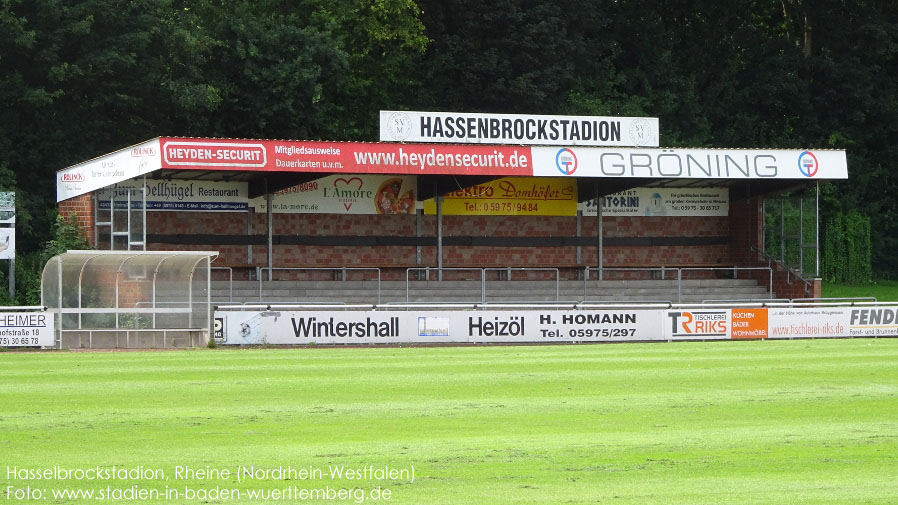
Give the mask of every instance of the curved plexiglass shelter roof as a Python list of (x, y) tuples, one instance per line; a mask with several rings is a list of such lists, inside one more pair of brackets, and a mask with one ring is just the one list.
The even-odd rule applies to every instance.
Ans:
[(58, 314), (58, 331), (102, 330), (209, 329), (211, 314), (210, 283), (210, 263), (219, 255), (216, 251), (109, 251), (75, 250), (58, 255), (49, 260), (42, 273), (41, 286), (42, 304)]

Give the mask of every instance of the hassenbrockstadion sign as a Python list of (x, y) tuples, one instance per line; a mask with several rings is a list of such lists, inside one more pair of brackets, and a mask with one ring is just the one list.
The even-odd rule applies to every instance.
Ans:
[(647, 179), (792, 179), (797, 180), (844, 179), (848, 176), (845, 150), (724, 149), (599, 147), (465, 144), (407, 144), (316, 141), (159, 138), (70, 167), (57, 173), (57, 201), (62, 201), (159, 170), (198, 171), (271, 172), (312, 174), (455, 175), (539, 177), (634, 178)]
[(449, 112), (380, 111), (380, 140), (391, 142), (429, 142), (548, 145), (593, 146), (659, 146), (658, 132), (659, 122), (657, 118), (627, 117), (569, 116), (509, 114), (492, 114)]

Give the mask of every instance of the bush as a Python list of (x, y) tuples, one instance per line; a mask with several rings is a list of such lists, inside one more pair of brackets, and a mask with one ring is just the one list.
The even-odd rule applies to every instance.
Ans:
[[(41, 301), (41, 276), (45, 265), (49, 259), (68, 250), (81, 249), (87, 249), (87, 242), (81, 234), (76, 222), (74, 214), (67, 217), (58, 215), (52, 231), (52, 238), (45, 244), (41, 250), (18, 254), (15, 261), (16, 295), (14, 300), (10, 300), (6, 289), (0, 289), (0, 304), (7, 305), (39, 305)], [(0, 286), (7, 286), (8, 278), (5, 269), (0, 269)]]
[(826, 224), (823, 257), (823, 278), (830, 282), (853, 284), (861, 284), (870, 282), (872, 277), (871, 257), (872, 252), (870, 219), (853, 210), (845, 214), (841, 212), (836, 213)]

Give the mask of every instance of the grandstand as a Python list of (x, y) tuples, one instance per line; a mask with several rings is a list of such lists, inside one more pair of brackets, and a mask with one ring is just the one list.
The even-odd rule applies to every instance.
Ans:
[(585, 145), (561, 146), (422, 143), (418, 144), (181, 138), (159, 137), (62, 170), (56, 178), (59, 213), (74, 216), (92, 248), (123, 251), (214, 251), (208, 293), (211, 304), (363, 305), (386, 308), (402, 304), (661, 303), (665, 304), (758, 303), (820, 297), (817, 205), (813, 196), (786, 210), (782, 192), (815, 188), (820, 180), (847, 178), (845, 152), (831, 150), (657, 149), (657, 132), (645, 137), (658, 123), (636, 118), (629, 138), (608, 146)]

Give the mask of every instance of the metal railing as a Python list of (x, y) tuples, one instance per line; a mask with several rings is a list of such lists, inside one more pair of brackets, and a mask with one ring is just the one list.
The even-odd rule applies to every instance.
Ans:
[(483, 302), (486, 302), (487, 289), (486, 278), (486, 272), (495, 271), (501, 275), (504, 273), (506, 278), (502, 280), (512, 281), (513, 272), (547, 272), (554, 273), (555, 287), (555, 302), (559, 302), (560, 292), (560, 275), (559, 268), (549, 267), (536, 267), (532, 268), (526, 267), (518, 267), (514, 268), (507, 267), (503, 268), (484, 268), (483, 283), (482, 281)]
[(365, 271), (376, 272), (377, 292), (377, 303), (381, 303), (381, 269), (374, 267), (258, 267), (259, 302), (263, 302), (263, 272), (269, 271), (269, 282), (271, 282), (270, 277), (274, 271), (331, 271), (340, 274), (340, 280), (346, 280), (346, 273), (350, 271)]
[(554, 274), (555, 290), (555, 301), (558, 302), (560, 295), (560, 269), (553, 267), (495, 267), (473, 268), (440, 268), (425, 267), (421, 268), (414, 267), (406, 269), (406, 303), (411, 303), (411, 275), (413, 272), (417, 274), (423, 273), (423, 276), (417, 275), (417, 279), (429, 279), (431, 270), (439, 270), (453, 272), (477, 272), (479, 275), (481, 303), (486, 303), (488, 293), (487, 274), (490, 272), (497, 272), (499, 280), (510, 281), (515, 272), (521, 273), (526, 272), (549, 272)]
[(632, 302), (606, 303), (584, 302), (522, 302), (518, 303), (502, 302), (408, 302), (392, 302), (374, 305), (370, 304), (311, 304), (307, 303), (289, 304), (229, 304), (216, 306), (216, 310), (224, 311), (271, 310), (349, 310), (373, 310), (377, 311), (416, 310), (426, 309), (435, 310), (499, 310), (518, 309), (541, 310), (581, 310), (630, 309), (670, 309), (678, 307), (696, 307), (696, 304), (676, 304), (664, 301), (634, 301)]
[[(148, 334), (152, 335), (152, 348), (159, 348), (156, 344), (156, 334), (162, 334), (162, 348), (168, 348), (168, 335), (174, 333), (186, 335), (183, 339), (184, 345), (175, 346), (179, 348), (201, 346), (202, 335), (209, 332), (207, 328), (83, 328), (79, 329), (60, 329), (55, 348), (62, 349), (71, 347), (63, 347), (63, 339), (65, 335), (76, 334), (78, 338), (78, 348), (84, 348), (82, 335), (87, 334), (88, 344), (87, 348), (93, 348), (93, 334), (114, 333), (115, 344), (112, 348), (130, 348), (130, 335)], [(119, 345), (119, 334), (125, 334), (125, 347)]]
[[(434, 310), (444, 310), (448, 309), (477, 311), (484, 310), (528, 309), (533, 310), (629, 310), (666, 309), (672, 310), (683, 309), (733, 308), (786, 308), (807, 307), (806, 298), (780, 301), (755, 301), (751, 302), (729, 301), (683, 303), (640, 301), (603, 303), (599, 302), (523, 302), (519, 303), (493, 302), (482, 303), (478, 302), (413, 302), (409, 303), (395, 302), (374, 305), (370, 304), (258, 304), (254, 305), (234, 304), (216, 306), (216, 310), (225, 311), (268, 310), (371, 310), (378, 311), (415, 310), (429, 309)], [(821, 301), (809, 304), (822, 307), (898, 307), (898, 302), (870, 302), (863, 299), (846, 298), (841, 301)], [(100, 331), (117, 331), (112, 329)], [(140, 331), (154, 331), (148, 329)]]
[(769, 291), (770, 297), (772, 300), (775, 296), (773, 288), (773, 269), (770, 267), (721, 267), (717, 268), (713, 267), (705, 267), (701, 268), (697, 267), (685, 267), (677, 269), (678, 291), (678, 302), (682, 302), (682, 275), (683, 271), (733, 271), (733, 279), (737, 279), (739, 271), (760, 271), (767, 270), (769, 273)]
[(229, 285), (228, 294), (228, 301), (233, 301), (233, 267), (210, 267), (210, 270), (224, 270), (228, 271), (228, 279)]
[[(578, 294), (573, 296), (574, 300), (561, 300), (561, 267), (486, 267), (482, 268), (468, 267), (448, 267), (440, 269), (433, 267), (413, 267), (405, 269), (405, 303), (413, 303), (412, 294), (415, 289), (413, 281), (439, 283), (452, 281), (452, 276), (442, 276), (444, 280), (426, 280), (435, 278), (431, 273), (441, 269), (444, 273), (471, 273), (461, 281), (479, 283), (479, 294), (459, 303), (486, 303), (489, 297), (490, 283), (490, 274), (495, 272), (499, 280), (506, 281), (515, 280), (515, 274), (549, 273), (552, 279), (538, 279), (538, 282), (554, 282), (554, 302), (577, 303)], [(596, 276), (607, 281), (610, 273), (650, 274), (651, 278), (676, 283), (676, 294), (675, 303), (683, 303), (684, 289), (690, 273), (706, 272), (710, 274), (723, 272), (730, 279), (744, 278), (758, 280), (758, 275), (747, 275), (748, 272), (768, 272), (765, 276), (769, 289), (769, 297), (762, 301), (774, 301), (773, 283), (774, 267), (740, 267), (736, 266), (716, 267), (613, 267), (598, 269), (587, 266), (577, 269), (577, 276), (582, 284), (582, 297), (578, 302), (589, 302), (590, 284)], [(360, 271), (377, 273), (375, 278), (361, 280), (365, 282), (376, 282), (376, 305), (382, 304), (382, 269), (374, 267), (259, 267), (257, 276), (258, 288), (257, 302), (243, 302), (266, 304), (265, 295), (266, 283), (284, 281), (266, 281), (264, 271), (334, 271), (337, 281), (347, 280), (347, 272)], [(229, 281), (228, 303), (234, 303), (233, 280), (230, 276)], [(709, 275), (704, 278), (712, 279), (721, 276)], [(653, 303), (667, 302), (648, 299)], [(620, 280), (639, 280), (629, 277)], [(706, 304), (714, 301), (706, 298)], [(217, 267), (224, 270), (230, 267)], [(670, 302), (675, 302), (672, 295)]]
[(662, 265), (657, 267), (634, 267), (630, 268), (626, 267), (591, 267), (587, 265), (583, 268), (584, 272), (583, 277), (585, 280), (589, 279), (592, 272), (596, 272), (597, 276), (597, 280), (606, 280), (604, 277), (605, 272), (617, 272), (621, 271), (636, 272), (660, 272), (660, 280), (666, 280), (666, 273), (672, 271), (676, 270), (676, 267), (667, 267)]
[(683, 295), (683, 281), (688, 279), (683, 279), (683, 272), (732, 272), (732, 279), (739, 279), (739, 272), (756, 271), (768, 271), (770, 300), (774, 298), (773, 285), (773, 267), (740, 267), (736, 266), (718, 267), (638, 267), (628, 268), (624, 267), (592, 268), (585, 266), (583, 277), (583, 292), (584, 300), (588, 299), (588, 284), (592, 272), (597, 272), (598, 281), (606, 280), (603, 272), (647, 272), (660, 274), (657, 280), (667, 280), (668, 274), (676, 273), (677, 291), (677, 303), (682, 303)]
[(318, 303), (313, 302), (295, 303), (278, 303), (260, 304), (247, 302), (238, 304), (227, 304), (215, 306), (215, 310), (238, 311), (252, 311), (261, 310), (266, 311), (289, 310), (373, 310), (377, 305), (372, 304), (355, 304), (324, 302)]
[(813, 305), (838, 304), (849, 304), (850, 306), (867, 304), (870, 303), (878, 303), (878, 299), (875, 297), (829, 297), (825, 298), (802, 298), (788, 300), (793, 303), (808, 305), (809, 304)]
[[(752, 246), (750, 248), (751, 252), (760, 254), (762, 258), (768, 262), (768, 268), (773, 268), (774, 265), (786, 272), (786, 281), (787, 285), (791, 285), (792, 281), (791, 277), (794, 277), (805, 284), (805, 292), (807, 293), (811, 291), (813, 287), (813, 282), (804, 278), (801, 272), (796, 270), (782, 262), (778, 259), (762, 250)], [(771, 291), (773, 290), (772, 283), (771, 284)]]
[[(481, 285), (481, 302), (485, 300), (485, 272), (483, 268), (471, 268), (451, 267), (445, 268), (423, 267), (406, 268), (405, 288), (406, 294), (406, 303), (410, 303), (410, 281), (411, 273), (416, 273), (417, 280), (421, 280), (430, 281), (430, 271), (459, 272), (477, 272), (479, 281)], [(441, 280), (435, 282), (444, 282)]]
[(781, 298), (749, 298), (747, 299), (716, 299), (704, 300), (700, 303), (704, 306), (708, 305), (727, 304), (731, 305), (736, 304), (760, 304), (762, 307), (772, 303), (780, 303), (789, 302), (789, 299)]

